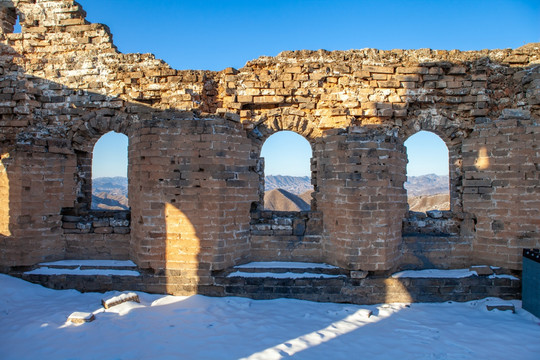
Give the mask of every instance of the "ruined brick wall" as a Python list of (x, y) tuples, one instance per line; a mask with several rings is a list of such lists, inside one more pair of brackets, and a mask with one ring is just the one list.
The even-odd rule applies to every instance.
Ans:
[[(130, 258), (142, 267), (171, 278), (158, 286), (168, 291), (189, 292), (211, 282), (210, 272), (248, 261), (279, 259), (323, 261), (350, 269), (388, 271), (408, 267), (449, 267), (481, 263), (519, 269), (521, 247), (539, 247), (538, 122), (540, 115), (540, 45), (532, 44), (516, 49), (472, 51), (408, 50), (295, 51), (253, 60), (240, 70), (229, 68), (220, 72), (175, 70), (149, 54), (121, 54), (116, 50), (107, 26), (87, 23), (82, 7), (72, 0), (1, 0), (0, 5), (0, 266), (6, 268), (65, 258)], [(312, 176), (315, 192), (305, 233), (265, 233), (260, 220), (264, 172), (259, 150), (270, 135), (288, 129), (306, 137), (313, 149)], [(92, 149), (97, 140), (110, 130), (125, 134), (129, 137), (128, 166), (131, 224), (123, 235), (104, 229), (76, 232), (63, 216), (90, 217)], [(424, 222), (408, 215), (404, 185), (406, 177), (406, 139), (422, 129), (438, 134), (449, 148), (451, 211), (441, 220), (431, 218)], [(23, 32), (12, 33), (17, 16)], [(302, 214), (291, 218), (292, 224), (302, 224)]]

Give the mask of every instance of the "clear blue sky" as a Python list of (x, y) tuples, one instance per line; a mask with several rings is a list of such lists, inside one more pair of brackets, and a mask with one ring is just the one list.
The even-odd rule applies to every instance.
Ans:
[[(345, 50), (371, 47), (381, 49), (416, 49), (420, 48), (472, 50), (502, 48), (515, 48), (531, 42), (540, 42), (540, 1), (472, 1), (352, 1), (326, 1), (262, 0), (240, 1), (107, 0), (79, 0), (85, 10), (89, 21), (104, 23), (111, 28), (114, 43), (122, 53), (153, 53), (177, 69), (196, 69), (221, 70), (230, 66), (240, 68), (248, 61), (264, 55), (275, 56), (281, 51), (307, 49)], [(424, 155), (434, 145), (429, 139), (422, 142)], [(409, 175), (417, 175), (421, 172), (410, 162)], [(299, 168), (293, 165), (283, 173), (291, 173)], [(276, 147), (289, 146), (285, 143), (276, 141)]]
[(412, 49), (423, 48), (473, 50), (489, 48), (515, 48), (530, 42), (540, 42), (540, 1), (499, 1), (495, 0), (483, 1), (466, 0), (460, 1), (365, 1), (359, 0), (339, 1), (252, 0), (246, 1), (222, 0), (193, 1), (171, 0), (79, 0), (88, 14), (88, 21), (106, 23), (112, 30), (114, 42), (122, 52), (153, 53), (177, 69), (194, 69), (221, 70), (229, 66), (240, 68), (248, 61), (263, 55), (276, 56), (280, 51), (307, 49), (345, 50), (371, 47), (381, 49)]
[(407, 175), (414, 176), (429, 174), (448, 175), (449, 171), (448, 154), (448, 148), (442, 139), (435, 134), (427, 131), (420, 131), (407, 139), (405, 142), (409, 162), (407, 165)]
[[(312, 151), (311, 146), (306, 139), (292, 131), (281, 131), (269, 137), (264, 143), (261, 151), (261, 155), (265, 160), (265, 175), (280, 175), (303, 176), (311, 176), (310, 165), (310, 159), (312, 155)], [(287, 171), (284, 173), (284, 164), (286, 164)]]
[(128, 144), (128, 139), (126, 135), (117, 133), (111, 131), (100, 138), (94, 146), (92, 168), (92, 178), (107, 177), (114, 177), (118, 176), (127, 177), (127, 162), (128, 156), (127, 152)]

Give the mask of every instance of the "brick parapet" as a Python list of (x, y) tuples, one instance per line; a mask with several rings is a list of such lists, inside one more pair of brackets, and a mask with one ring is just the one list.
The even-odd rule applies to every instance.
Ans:
[(251, 216), (250, 243), (250, 259), (254, 261), (290, 261), (313, 262), (325, 262), (326, 259), (322, 252), (323, 244), (322, 230), (323, 228), (321, 214), (315, 211), (295, 212), (273, 211), (266, 210), (260, 211), (252, 212)]

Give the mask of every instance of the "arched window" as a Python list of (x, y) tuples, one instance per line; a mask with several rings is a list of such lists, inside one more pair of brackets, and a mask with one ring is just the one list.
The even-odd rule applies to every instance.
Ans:
[(313, 190), (311, 183), (311, 163), (312, 151), (311, 146), (305, 138), (291, 131), (280, 131), (270, 136), (265, 142), (261, 151), (261, 155), (264, 159), (265, 189), (264, 204), (264, 208), (268, 210), (283, 211), (305, 211), (310, 210), (311, 204), (311, 194)]
[(115, 210), (125, 210), (129, 209), (127, 179), (128, 157), (127, 153), (128, 145), (128, 139), (126, 135), (111, 131), (100, 138), (94, 146), (92, 164), (92, 209)]
[(409, 207), (409, 211), (414, 211), (423, 212), (431, 210), (450, 210), (449, 173), (449, 161), (448, 148), (442, 139), (434, 133), (426, 131), (419, 131), (404, 142), (407, 149), (408, 160), (407, 171), (407, 181), (405, 185), (407, 192)]

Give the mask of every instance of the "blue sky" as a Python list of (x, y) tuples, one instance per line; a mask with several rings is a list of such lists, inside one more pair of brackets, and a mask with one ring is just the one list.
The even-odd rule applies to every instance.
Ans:
[(263, 55), (274, 56), (285, 50), (311, 49), (344, 50), (371, 47), (381, 49), (415, 49), (422, 48), (475, 50), (489, 48), (515, 48), (530, 42), (540, 42), (540, 1), (499, 1), (495, 0), (485, 1), (390, 1), (339, 1), (252, 0), (248, 1), (220, 0), (194, 1), (171, 0), (79, 0), (88, 14), (88, 21), (106, 23), (111, 29), (114, 41), (121, 52), (151, 52), (177, 69), (194, 69), (221, 70), (230, 66), (240, 68), (248, 61)]
[(107, 177), (114, 177), (118, 176), (127, 177), (127, 162), (128, 156), (127, 152), (128, 144), (128, 139), (126, 135), (113, 132), (109, 132), (101, 137), (94, 146), (92, 168), (92, 178)]
[[(241, 68), (248, 61), (264, 55), (275, 56), (281, 51), (307, 49), (345, 50), (371, 47), (381, 49), (417, 49), (422, 48), (472, 50), (502, 48), (516, 48), (530, 42), (540, 42), (540, 1), (471, 1), (339, 1), (252, 0), (246, 1), (100, 0), (79, 0), (85, 10), (89, 21), (103, 23), (109, 26), (113, 34), (113, 41), (121, 52), (153, 53), (177, 69), (203, 69), (219, 71), (227, 67)], [(423, 139), (420, 154), (435, 153), (431, 150), (435, 143), (428, 139)], [(409, 175), (418, 175), (421, 171), (410, 157)], [(275, 142), (277, 148), (288, 148), (290, 139)], [(307, 151), (288, 150), (289, 154), (294, 153), (309, 156)], [(298, 166), (292, 165), (285, 173), (297, 170)], [(267, 164), (271, 155), (265, 155)], [(269, 149), (270, 154), (279, 152)], [(420, 159), (418, 163), (429, 161)]]
[[(269, 137), (264, 143), (261, 151), (261, 155), (265, 160), (265, 175), (279, 175), (302, 176), (310, 176), (310, 159), (312, 155), (312, 151), (311, 146), (306, 139), (292, 131), (281, 131)], [(284, 164), (286, 164), (286, 173), (283, 172)]]

